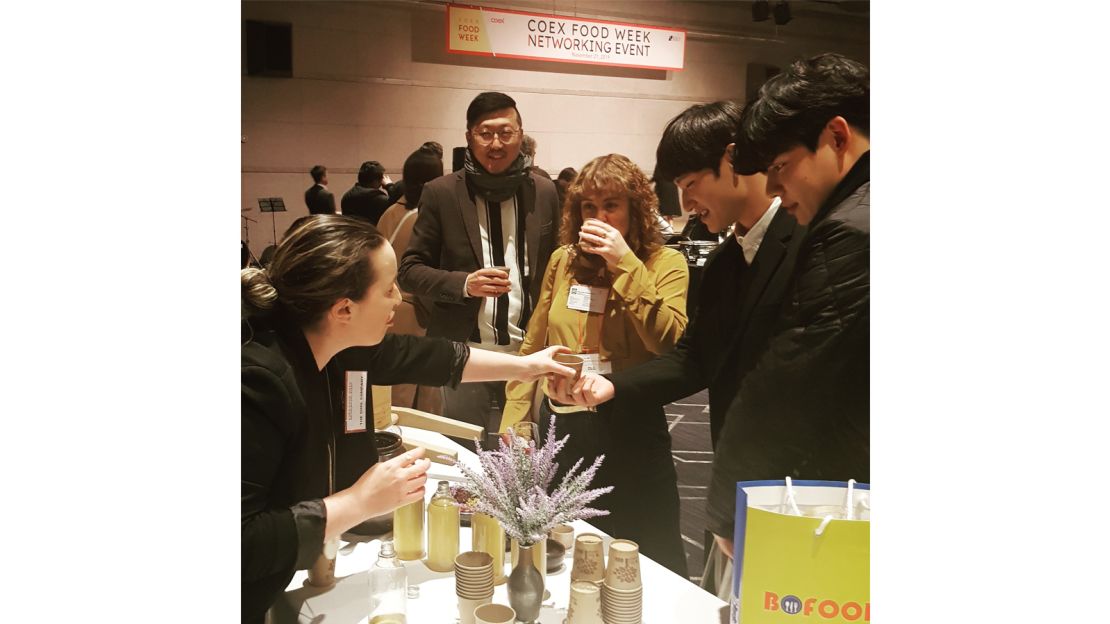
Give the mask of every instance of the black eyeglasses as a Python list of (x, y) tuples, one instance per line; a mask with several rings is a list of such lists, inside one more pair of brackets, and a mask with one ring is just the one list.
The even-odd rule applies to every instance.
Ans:
[(480, 132), (471, 132), (471, 135), (480, 145), (485, 146), (491, 145), (496, 136), (502, 144), (513, 144), (521, 134), (519, 131), (512, 129), (504, 129), (497, 132), (493, 132), (488, 130)]

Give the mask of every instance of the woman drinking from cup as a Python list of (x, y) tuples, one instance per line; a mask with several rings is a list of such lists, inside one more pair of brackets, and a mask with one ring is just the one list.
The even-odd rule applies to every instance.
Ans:
[[(656, 225), (658, 200), (646, 175), (624, 155), (612, 154), (588, 162), (567, 190), (560, 236), (563, 245), (551, 255), (536, 308), (520, 352), (530, 354), (552, 344), (567, 345), (581, 358), (583, 371), (605, 373), (633, 366), (673, 348), (687, 324), (685, 296), (690, 282), (686, 261), (679, 252), (663, 247)], [(599, 499), (596, 506), (611, 513), (590, 521), (610, 535), (637, 541), (646, 555), (685, 577), (685, 556), (679, 530), (679, 501), (669, 433), (662, 406), (637, 404), (634, 399), (609, 402), (595, 410), (557, 404), (537, 393), (539, 382), (514, 382), (506, 385), (506, 405), (501, 424), (502, 431), (531, 416), (534, 401), (539, 402), (540, 437), (544, 439), (554, 413), (557, 437), (572, 435), (560, 455), (557, 481), (582, 456), (587, 467), (598, 454), (607, 456), (592, 487), (615, 486), (613, 491)]]
[(396, 284), (397, 261), (391, 246), (368, 221), (340, 215), (317, 215), (292, 229), (276, 250), (270, 268), (242, 270), (243, 341), (241, 351), (241, 507), (242, 621), (262, 622), (268, 608), (289, 583), (295, 571), (311, 567), (324, 550), (324, 546), (355, 525), (423, 497), (428, 462), (419, 448), (378, 465), (372, 424), (370, 385), (408, 382), (430, 385), (453, 385), (463, 381), (530, 379), (550, 373), (570, 375), (572, 371), (550, 360), (557, 347), (525, 357), (474, 350), (449, 340), (385, 334), (401, 296)]

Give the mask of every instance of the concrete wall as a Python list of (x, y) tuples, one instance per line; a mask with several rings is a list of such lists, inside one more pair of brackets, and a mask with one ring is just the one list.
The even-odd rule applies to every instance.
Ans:
[(465, 145), (465, 106), (480, 91), (501, 90), (516, 98), (527, 132), (538, 140), (537, 164), (554, 174), (567, 165), (578, 168), (595, 156), (616, 151), (628, 156), (651, 174), (658, 137), (667, 121), (693, 103), (743, 98), (748, 63), (786, 64), (792, 58), (834, 50), (868, 62), (868, 19), (837, 11), (835, 5), (792, 2), (795, 17), (788, 26), (751, 22), (750, 3), (694, 2), (490, 2), (485, 6), (685, 28), (689, 31), (684, 70), (674, 72), (455, 55), (445, 52), (446, 4), (416, 0), (409, 2), (242, 2), (242, 18), (293, 23), (293, 78), (248, 77), (242, 60), (242, 208), (254, 209), (243, 214), (259, 222), (249, 224), (250, 247), (257, 254), (274, 239), (270, 216), (258, 213), (257, 197), (284, 196), (288, 212), (275, 215), (277, 237), (298, 217), (307, 214), (302, 195), (312, 182), (307, 172), (316, 163), (329, 167), (330, 188), (338, 199), (354, 183), (360, 162), (378, 159), (396, 180), (405, 158), (424, 141), (435, 140), (445, 145), (445, 169), (451, 169), (451, 147)]

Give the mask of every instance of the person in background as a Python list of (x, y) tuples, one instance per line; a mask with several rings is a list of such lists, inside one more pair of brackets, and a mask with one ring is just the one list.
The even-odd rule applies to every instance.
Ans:
[(708, 526), (725, 553), (733, 554), (736, 481), (792, 478), (803, 479), (869, 482), (869, 206), (869, 72), (866, 66), (838, 54), (823, 54), (795, 63), (762, 85), (757, 98), (745, 108), (735, 140), (734, 167), (739, 174), (767, 173), (767, 192), (781, 197), (781, 207), (808, 228), (801, 245), (783, 308), (766, 349), (744, 381), (727, 414), (714, 459), (707, 504)]
[(551, 176), (536, 164), (536, 157), (537, 143), (535, 139), (527, 134), (522, 137), (521, 151), (529, 160), (532, 164), (531, 171), (550, 180)]
[[(559, 246), (548, 265), (538, 303), (519, 353), (523, 355), (539, 352), (548, 345), (563, 344), (586, 357), (589, 370), (606, 372), (627, 369), (672, 349), (686, 327), (685, 298), (689, 283), (687, 264), (679, 252), (663, 247), (656, 225), (657, 199), (648, 178), (624, 155), (612, 154), (592, 159), (569, 187)], [(545, 438), (555, 413), (556, 437), (571, 436), (559, 457), (558, 481), (579, 457), (588, 466), (597, 455), (607, 456), (593, 486), (615, 486), (614, 490), (596, 503), (611, 514), (590, 521), (614, 537), (631, 539), (640, 545), (641, 552), (682, 576), (686, 576), (686, 561), (679, 526), (679, 500), (667, 421), (661, 404), (644, 404), (629, 395), (598, 411), (541, 400), (538, 419), (541, 438)], [(542, 398), (537, 382), (510, 382), (506, 388), (506, 405), (499, 430), (505, 431), (521, 420), (530, 420), (534, 402)]]
[(376, 225), (390, 203), (388, 194), (383, 187), (384, 173), (384, 168), (378, 161), (366, 161), (360, 166), (357, 182), (343, 196), (341, 202), (341, 209), (343, 214), (363, 218)]
[[(406, 183), (405, 196), (386, 210), (378, 224), (379, 229), (388, 239), (398, 257), (402, 256), (407, 249), (419, 209), (419, 201), (424, 185), (428, 182), (443, 175), (443, 163), (440, 155), (430, 148), (423, 146), (407, 158), (403, 167), (403, 179)], [(429, 316), (428, 303), (402, 290), (402, 302), (396, 311), (390, 333), (424, 336)], [(392, 405), (409, 407), (436, 414), (443, 414), (442, 391), (437, 387), (400, 384), (392, 387)]]
[(314, 184), (305, 191), (305, 202), (310, 214), (336, 214), (336, 209), (334, 196), (327, 187), (328, 182), (326, 166), (316, 165), (310, 171)]
[[(555, 246), (558, 208), (555, 188), (551, 180), (530, 172), (528, 159), (520, 152), (523, 123), (514, 99), (503, 93), (485, 91), (473, 99), (466, 112), (467, 147), (463, 169), (425, 184), (410, 243), (401, 261), (399, 280), (405, 291), (432, 301), (432, 311), (428, 323), (428, 335), (466, 341), (477, 349), (514, 353), (519, 350), (529, 315), (539, 296), (541, 277)], [(495, 431), (504, 399), (504, 383), (481, 383), (445, 390), (445, 415)]]
[[(693, 319), (674, 350), (647, 363), (589, 381), (592, 390), (580, 396), (564, 396), (560, 399), (587, 405), (633, 395), (650, 404), (665, 405), (708, 388), (710, 417), (709, 437), (716, 450), (728, 410), (743, 380), (765, 349), (783, 300), (804, 231), (767, 193), (764, 173), (741, 176), (734, 171), (731, 159), (742, 110), (730, 101), (690, 106), (667, 124), (657, 149), (657, 174), (676, 181), (686, 210), (703, 219), (706, 229), (720, 234), (733, 226), (734, 232), (710, 255), (703, 272)], [(731, 592), (729, 559), (718, 550), (711, 534), (706, 535), (706, 564), (700, 586), (726, 600)]]
[(422, 498), (428, 465), (420, 448), (379, 464), (369, 410), (371, 385), (413, 382), (434, 385), (498, 379), (529, 379), (548, 374), (574, 375), (572, 370), (555, 363), (550, 356), (566, 348), (556, 347), (525, 357), (469, 349), (463, 342), (385, 334), (401, 297), (395, 282), (396, 257), (385, 239), (366, 220), (340, 215), (319, 215), (304, 221), (279, 244), (270, 269), (242, 269), (241, 424), (241, 620), (261, 623), (269, 607), (290, 581), (296, 569), (307, 569), (320, 555), (326, 542), (371, 517)]
[(566, 191), (569, 186), (574, 180), (577, 175), (577, 171), (572, 167), (565, 167), (559, 174), (555, 182), (558, 193), (558, 199), (560, 210), (560, 220), (562, 217), (562, 212), (565, 199)]

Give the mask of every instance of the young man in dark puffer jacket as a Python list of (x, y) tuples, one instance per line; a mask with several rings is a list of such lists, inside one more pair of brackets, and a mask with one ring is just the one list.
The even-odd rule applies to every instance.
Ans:
[(761, 87), (758, 98), (745, 107), (736, 139), (734, 167), (741, 176), (766, 171), (768, 193), (780, 196), (783, 208), (809, 228), (799, 253), (779, 323), (754, 369), (745, 376), (740, 391), (728, 410), (716, 449), (708, 500), (709, 527), (723, 551), (731, 555), (737, 481), (791, 478), (869, 482), (869, 73), (867, 67), (837, 54), (825, 54), (796, 63)]

